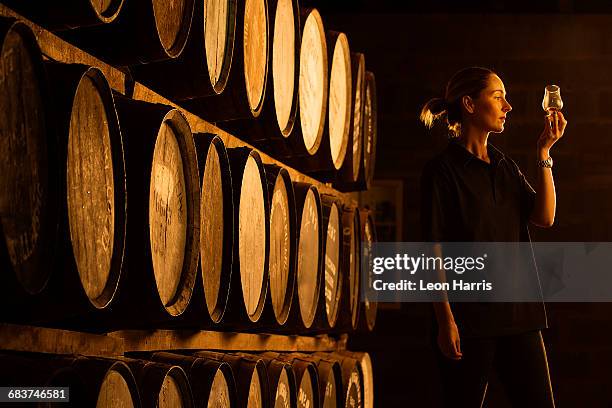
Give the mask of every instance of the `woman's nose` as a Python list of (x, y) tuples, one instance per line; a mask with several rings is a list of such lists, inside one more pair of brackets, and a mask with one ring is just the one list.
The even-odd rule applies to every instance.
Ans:
[(506, 100), (505, 105), (503, 109), (506, 112), (510, 112), (512, 109), (512, 107)]

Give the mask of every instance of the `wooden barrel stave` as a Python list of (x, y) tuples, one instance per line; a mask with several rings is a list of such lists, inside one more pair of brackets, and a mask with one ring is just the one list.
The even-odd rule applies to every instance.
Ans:
[[(115, 65), (124, 66), (143, 64), (175, 58), (180, 55), (186, 44), (194, 12), (194, 0), (182, 0), (173, 6), (164, 0), (143, 0), (141, 1), (127, 1), (117, 19), (111, 23), (99, 26), (83, 28), (59, 32), (59, 36), (98, 57)], [(173, 8), (181, 12), (180, 16), (173, 16)], [(109, 44), (120, 44), (123, 46), (109, 47)]]
[(161, 363), (180, 366), (185, 371), (192, 386), (194, 405), (198, 407), (206, 406), (223, 407), (230, 407), (234, 406), (236, 398), (236, 391), (234, 377), (231, 367), (225, 362), (199, 357), (177, 354), (170, 352), (156, 352), (145, 358)]
[(243, 329), (250, 324), (258, 322), (263, 312), (267, 291), (269, 246), (269, 222), (267, 185), (262, 161), (258, 153), (250, 148), (243, 147), (228, 149), (228, 155), (232, 177), (232, 185), (234, 208), (234, 230), (233, 267), (227, 313), (227, 319), (224, 319), (224, 326)]
[(4, 3), (26, 17), (50, 30), (64, 30), (110, 23), (116, 19), (122, 9), (125, 0), (94, 1), (90, 0), (63, 0), (50, 2), (46, 1), (37, 1), (5, 0)]
[(200, 115), (203, 119), (214, 122), (227, 120), (259, 117), (263, 108), (265, 97), (268, 71), (269, 39), (269, 29), (267, 5), (266, 0), (237, 0), (236, 19), (232, 65), (225, 91), (221, 94), (207, 97), (184, 100), (181, 104), (190, 111)]
[[(192, 99), (221, 94), (226, 87), (228, 81), (232, 59), (236, 19), (236, 0), (219, 0), (217, 1), (197, 1), (195, 5), (194, 18), (188, 40), (184, 50), (177, 58), (148, 64), (138, 65), (130, 67), (130, 71), (136, 80), (144, 84), (164, 96), (172, 100), (181, 100)], [(224, 19), (227, 26), (218, 33), (226, 44), (219, 56), (223, 59), (218, 68), (215, 63), (218, 55), (209, 55), (207, 41), (215, 40), (215, 47), (219, 37), (209, 34), (210, 27), (206, 22), (205, 13), (213, 13), (212, 7), (218, 4), (222, 5), (221, 10), (226, 12), (228, 17)]]
[[(0, 170), (4, 176), (0, 181), (0, 268), (6, 272), (0, 275), (0, 286), (2, 290), (2, 302), (12, 306), (6, 320), (21, 318), (18, 304), (31, 301), (32, 296), (42, 292), (50, 279), (58, 242), (57, 233), (59, 223), (58, 166), (56, 134), (53, 128), (49, 91), (41, 53), (34, 35), (26, 25), (11, 18), (0, 18), (0, 38), (1, 42), (0, 71), (2, 78), (2, 97), (0, 101), (0, 151), (3, 156)], [(20, 103), (13, 103), (21, 98), (25, 99)]]

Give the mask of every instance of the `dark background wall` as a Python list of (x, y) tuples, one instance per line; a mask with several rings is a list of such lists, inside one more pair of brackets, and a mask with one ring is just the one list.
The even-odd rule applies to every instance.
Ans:
[[(569, 122), (564, 138), (555, 145), (551, 154), (555, 161), (554, 173), (557, 189), (557, 218), (554, 226), (546, 230), (531, 227), (532, 239), (536, 241), (609, 241), (612, 228), (612, 66), (612, 15), (584, 13), (612, 11), (609, 3), (589, 1), (508, 2), (491, 0), (482, 2), (433, 1), (426, 7), (424, 2), (340, 2), (320, 4), (327, 26), (349, 33), (351, 49), (365, 52), (367, 65), (377, 76), (379, 125), (376, 179), (402, 179), (404, 184), (403, 241), (418, 240), (419, 175), (423, 164), (447, 143), (446, 131), (441, 125), (428, 133), (418, 121), (418, 115), (423, 104), (430, 98), (443, 95), (446, 82), (454, 72), (463, 67), (477, 65), (489, 67), (498, 72), (505, 83), (509, 101), (514, 106), (503, 134), (493, 134), (489, 140), (516, 161), (531, 182), (535, 184), (535, 143), (543, 127), (542, 99), (544, 86), (553, 83), (561, 86), (565, 106), (564, 113)], [(550, 328), (544, 333), (555, 395), (559, 407), (612, 407), (612, 305), (603, 303), (583, 304), (548, 304)], [(375, 334), (353, 338), (351, 346), (370, 350), (373, 354), (376, 379), (376, 407), (439, 407), (439, 382), (429, 338), (429, 309), (427, 305), (409, 304), (398, 309), (382, 309)], [(487, 406), (507, 407), (503, 393), (493, 380)]]

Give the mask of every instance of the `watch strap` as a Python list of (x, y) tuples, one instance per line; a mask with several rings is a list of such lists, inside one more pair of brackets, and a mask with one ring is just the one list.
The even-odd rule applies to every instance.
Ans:
[(538, 160), (537, 163), (538, 167), (551, 168), (553, 167), (553, 161), (552, 157), (549, 156), (547, 159), (543, 160)]

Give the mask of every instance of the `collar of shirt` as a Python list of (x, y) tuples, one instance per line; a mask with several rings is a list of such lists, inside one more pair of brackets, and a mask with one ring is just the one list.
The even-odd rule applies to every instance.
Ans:
[[(449, 147), (453, 157), (459, 162), (465, 166), (466, 166), (471, 162), (480, 162), (487, 165), (489, 164), (482, 160), (477, 157), (469, 151), (459, 142), (457, 138), (452, 138), (449, 143)], [(491, 161), (491, 165), (496, 166), (503, 160), (505, 160), (505, 155), (493, 145), (491, 143), (487, 143), (487, 149), (489, 157)]]

